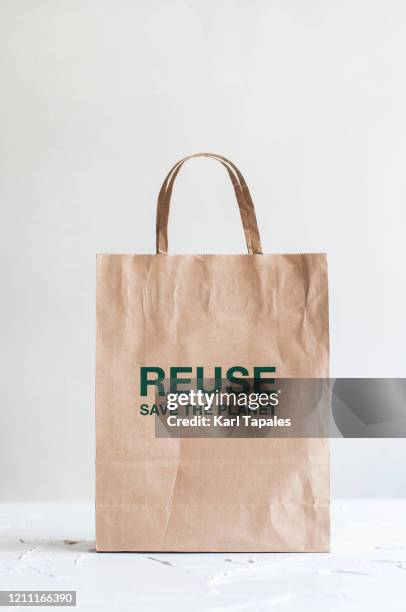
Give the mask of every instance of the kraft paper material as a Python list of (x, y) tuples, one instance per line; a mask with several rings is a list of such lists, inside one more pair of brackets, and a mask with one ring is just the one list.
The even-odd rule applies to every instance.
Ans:
[(208, 378), (216, 365), (225, 369), (239, 364), (251, 371), (256, 366), (276, 366), (275, 377), (313, 378), (329, 376), (327, 260), (325, 254), (262, 254), (254, 208), (246, 183), (237, 168), (226, 159), (214, 154), (201, 154), (221, 161), (229, 174), (235, 190), (248, 247), (247, 255), (168, 255), (167, 225), (173, 182), (186, 158), (174, 166), (165, 180), (157, 202), (157, 255), (97, 255), (96, 473), (96, 546), (98, 551), (328, 551), (330, 535), (329, 502), (329, 444), (327, 439), (269, 438), (155, 439), (155, 416), (140, 416), (139, 405), (154, 398), (140, 397), (139, 373), (142, 366), (158, 366), (169, 372), (170, 366), (204, 366)]

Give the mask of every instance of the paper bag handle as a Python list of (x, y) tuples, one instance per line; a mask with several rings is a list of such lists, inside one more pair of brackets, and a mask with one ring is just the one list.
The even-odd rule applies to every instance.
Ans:
[(173, 166), (165, 179), (158, 196), (156, 226), (156, 248), (157, 254), (167, 254), (168, 250), (168, 223), (170, 203), (174, 182), (178, 173), (185, 162), (190, 159), (196, 157), (207, 157), (218, 160), (227, 170), (233, 185), (239, 208), (249, 254), (262, 254), (262, 249), (253, 202), (247, 185), (241, 173), (235, 165), (229, 160), (219, 155), (210, 153), (198, 153), (185, 157)]

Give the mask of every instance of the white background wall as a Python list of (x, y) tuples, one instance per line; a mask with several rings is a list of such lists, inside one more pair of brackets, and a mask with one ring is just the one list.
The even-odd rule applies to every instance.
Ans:
[[(88, 499), (94, 495), (94, 277), (96, 252), (153, 252), (156, 196), (165, 173), (179, 157), (202, 149), (222, 153), (238, 163), (252, 189), (265, 252), (328, 251), (330, 272), (332, 376), (405, 376), (406, 313), (405, 269), (406, 127), (406, 91), (404, 75), (406, 4), (401, 0), (0, 0), (0, 131), (1, 366), (0, 499)], [(240, 252), (245, 248), (236, 205), (224, 170), (209, 160), (195, 160), (186, 167), (176, 185), (170, 222), (171, 252)], [(406, 440), (337, 440), (333, 442), (333, 493), (338, 496), (406, 496)]]

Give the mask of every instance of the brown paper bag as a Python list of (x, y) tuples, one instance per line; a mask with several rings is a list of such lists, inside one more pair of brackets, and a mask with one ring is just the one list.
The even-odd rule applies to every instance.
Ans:
[(170, 199), (175, 178), (187, 157), (176, 164), (169, 173), (159, 194), (157, 213), (157, 255), (97, 255), (97, 347), (96, 404), (97, 452), (96, 464), (96, 513), (97, 551), (327, 551), (329, 547), (329, 447), (326, 439), (231, 439), (155, 439), (155, 417), (140, 415), (140, 407), (146, 400), (140, 389), (140, 367), (156, 366), (167, 372), (171, 366), (202, 366), (209, 372), (217, 365), (225, 369), (238, 364), (250, 370), (257, 366), (276, 366), (276, 377), (328, 377), (328, 303), (327, 264), (325, 254), (263, 255), (252, 200), (242, 174), (231, 162), (215, 154), (198, 154), (221, 161), (232, 180), (247, 241), (248, 255), (168, 255), (167, 227)]

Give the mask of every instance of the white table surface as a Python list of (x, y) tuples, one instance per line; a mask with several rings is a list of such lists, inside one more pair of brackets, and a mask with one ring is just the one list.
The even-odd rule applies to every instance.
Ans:
[(78, 609), (93, 611), (193, 611), (302, 610), (330, 612), (339, 611), (406, 611), (406, 500), (342, 500), (332, 504), (332, 552), (328, 554), (182, 554), (96, 553), (94, 549), (94, 510), (92, 504), (0, 504), (0, 590), (77, 590)]

